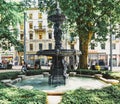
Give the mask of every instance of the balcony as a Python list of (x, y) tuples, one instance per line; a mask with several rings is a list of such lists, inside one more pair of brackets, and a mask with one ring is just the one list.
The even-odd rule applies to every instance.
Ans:
[(35, 33), (36, 32), (46, 32), (46, 27), (45, 26), (39, 27), (41, 26), (34, 26)]

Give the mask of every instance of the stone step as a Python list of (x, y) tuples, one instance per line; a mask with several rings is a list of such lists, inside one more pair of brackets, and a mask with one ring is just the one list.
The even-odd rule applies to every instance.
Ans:
[(47, 98), (47, 104), (59, 104), (62, 98), (62, 96), (58, 96), (48, 95)]

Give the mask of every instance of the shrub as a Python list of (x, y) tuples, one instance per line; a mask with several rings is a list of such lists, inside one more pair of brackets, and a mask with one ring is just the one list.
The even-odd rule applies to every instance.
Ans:
[(110, 86), (102, 89), (88, 90), (86, 90), (81, 88), (74, 91), (69, 91), (64, 94), (62, 100), (60, 104), (119, 104), (120, 102), (120, 98), (119, 100), (120, 96), (120, 91), (118, 87), (119, 86)]
[[(46, 98), (47, 94), (44, 92), (36, 90), (27, 90), (23, 89), (15, 88), (8, 87), (1, 83), (0, 84), (0, 104), (46, 104)], [(20, 72), (6, 72), (4, 73), (0, 73), (0, 80), (5, 79), (12, 79), (17, 78), (18, 75), (23, 74)], [(34, 71), (31, 72), (32, 73), (34, 74)], [(35, 71), (37, 74), (38, 72)]]
[(78, 70), (73, 71), (78, 73), (76, 74), (83, 74), (88, 75), (101, 74), (101, 71), (95, 70), (82, 69), (78, 69)]
[(27, 76), (33, 75), (37, 75), (42, 74), (42, 70), (28, 70), (26, 73)]
[(0, 91), (0, 104), (46, 104), (46, 96), (47, 96), (45, 92), (34, 90), (28, 90), (16, 88), (12, 88), (4, 87), (4, 85), (0, 84), (0, 88), (1, 86)]
[(27, 76), (34, 75), (38, 75), (43, 73), (44, 72), (49, 72), (49, 70), (28, 70), (26, 73)]
[(6, 88), (6, 86), (4, 84), (0, 83), (0, 90), (2, 88)]
[(111, 79), (116, 79), (120, 81), (120, 72), (104, 72), (106, 73), (102, 73), (104, 78)]
[(5, 73), (0, 73), (0, 80), (7, 79), (13, 79), (18, 78), (16, 77), (22, 73), (20, 72), (3, 72)]
[(120, 72), (114, 72), (110, 73), (110, 76), (114, 78), (115, 79), (119, 80), (120, 82)]

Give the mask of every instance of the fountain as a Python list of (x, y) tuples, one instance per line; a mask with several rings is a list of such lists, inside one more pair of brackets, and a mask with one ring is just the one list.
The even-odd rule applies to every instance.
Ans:
[(62, 32), (61, 25), (65, 19), (65, 16), (64, 15), (60, 13), (60, 10), (58, 2), (57, 3), (57, 7), (55, 13), (55, 14), (49, 16), (48, 19), (49, 20), (53, 22), (54, 24), (54, 33), (55, 45), (55, 49), (47, 50), (42, 50), (37, 52), (37, 55), (40, 56), (40, 55), (51, 56), (52, 58), (52, 64), (51, 66), (49, 79), (48, 83), (51, 84), (65, 84), (66, 82), (67, 74), (66, 72), (68, 68), (67, 67), (66, 61), (65, 60), (65, 56), (69, 56), (80, 55), (80, 51), (78, 51), (74, 49), (63, 49), (62, 46), (61, 38), (62, 36)]
[[(96, 89), (105, 87), (111, 85), (100, 80), (96, 79), (96, 77), (100, 76), (101, 79), (103, 77), (99, 75), (93, 76), (82, 76), (78, 74), (75, 76), (77, 74), (71, 73), (69, 74), (73, 76), (67, 77), (67, 69), (68, 71), (67, 65), (65, 59), (65, 57), (71, 57), (73, 60), (73, 57), (76, 57), (76, 55), (80, 55), (81, 53), (81, 52), (74, 49), (64, 49), (63, 50), (61, 41), (62, 31), (60, 27), (64, 20), (65, 20), (65, 16), (60, 13), (59, 5), (58, 7), (57, 5), (56, 14), (50, 16), (47, 18), (53, 22), (54, 22), (54, 31), (55, 45), (55, 49), (47, 50), (42, 50), (37, 52), (36, 54), (39, 55), (51, 56), (52, 58), (52, 63), (50, 71), (50, 76), (46, 76), (42, 74), (43, 75), (29, 76), (19, 76), (18, 80), (21, 80), (19, 81), (13, 81), (12, 85), (14, 85), (20, 88), (29, 89), (34, 89), (41, 90), (47, 92), (48, 96), (49, 94), (51, 95), (55, 94), (59, 95), (64, 93), (65, 92), (69, 90), (73, 90), (77, 89), (81, 87), (81, 88), (90, 89)], [(22, 80), (23, 79), (25, 80)]]

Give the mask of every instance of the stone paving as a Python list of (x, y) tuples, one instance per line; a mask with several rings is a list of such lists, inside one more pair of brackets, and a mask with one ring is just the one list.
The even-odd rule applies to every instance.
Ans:
[(62, 96), (48, 96), (47, 99), (47, 104), (59, 104), (62, 98)]

